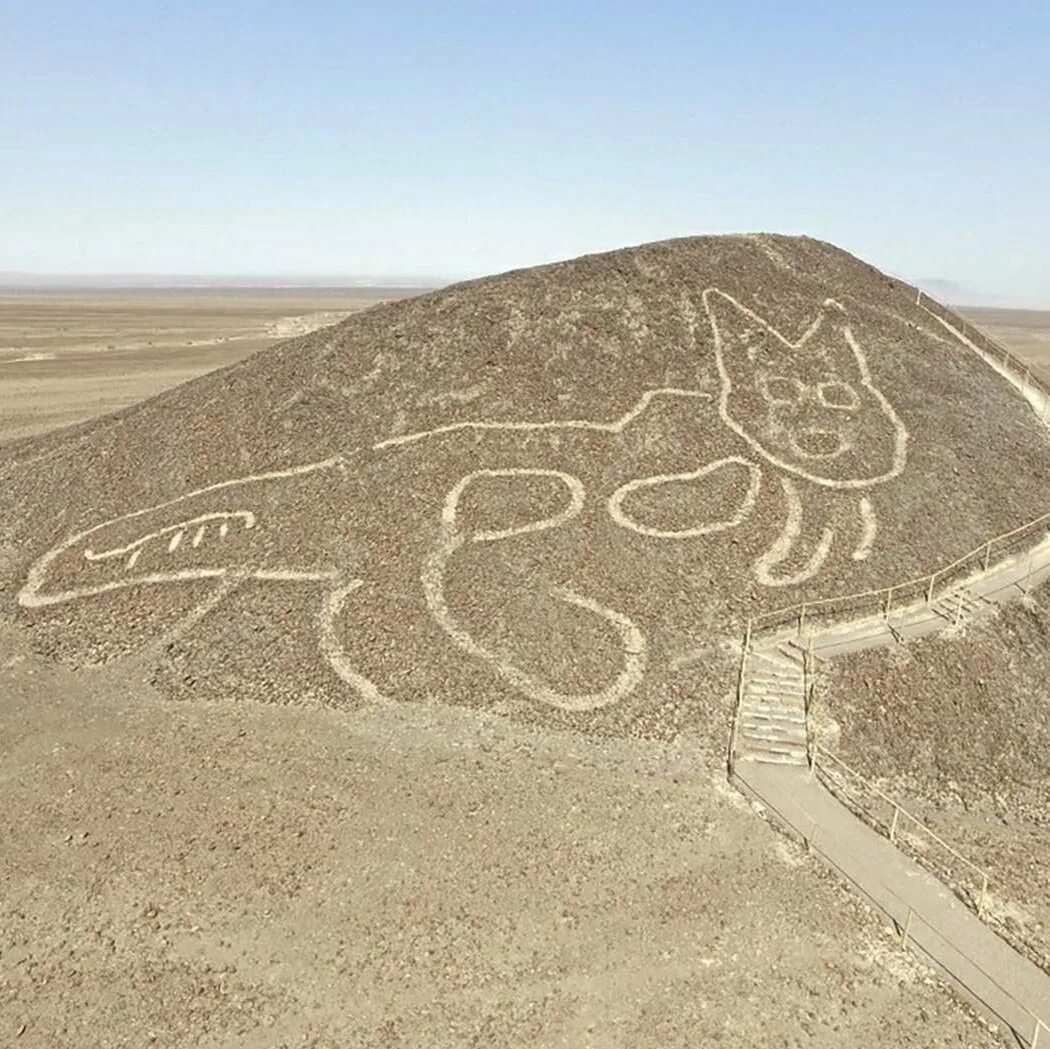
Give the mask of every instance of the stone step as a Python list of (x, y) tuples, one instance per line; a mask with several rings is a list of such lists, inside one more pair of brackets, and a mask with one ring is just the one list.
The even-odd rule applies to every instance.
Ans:
[(801, 677), (778, 677), (771, 680), (769, 677), (757, 677), (753, 674), (747, 674), (743, 680), (745, 685), (752, 685), (760, 689), (779, 689), (784, 692), (801, 692), (805, 685)]
[(805, 729), (797, 726), (791, 729), (781, 726), (752, 726), (745, 723), (741, 729), (741, 736), (750, 741), (759, 740), (773, 743), (798, 744), (804, 746), (807, 738)]
[(774, 671), (793, 673), (798, 672), (801, 668), (801, 663), (793, 658), (782, 655), (778, 649), (761, 648), (752, 650), (749, 655), (749, 661), (762, 663), (768, 668)]
[(748, 667), (746, 673), (747, 678), (765, 683), (782, 683), (786, 684), (803, 683), (803, 675), (799, 673), (792, 674), (786, 673), (781, 674), (769, 673), (762, 668)]
[(767, 709), (752, 707), (742, 707), (741, 712), (741, 717), (744, 722), (759, 720), (774, 723), (779, 723), (795, 725), (806, 725), (806, 715), (800, 710), (795, 710), (780, 708)]
[(808, 761), (807, 751), (804, 746), (756, 741), (747, 741), (747, 745), (738, 757), (745, 759), (781, 764), (807, 765)]
[(805, 652), (789, 642), (776, 646), (776, 650), (787, 663), (800, 669), (804, 666)]
[(740, 710), (753, 710), (773, 712), (782, 712), (803, 713), (806, 709), (801, 697), (785, 697), (765, 696), (750, 694), (746, 694)]
[(745, 682), (745, 695), (760, 697), (770, 696), (790, 701), (801, 702), (804, 698), (804, 691), (802, 687), (794, 688), (782, 686), (771, 686), (758, 684), (750, 682)]
[(808, 766), (808, 759), (806, 756), (786, 757), (781, 757), (755, 754), (757, 755), (745, 755), (742, 760), (748, 760), (764, 764), (773, 764), (788, 765), (802, 767)]
[(965, 591), (961, 596), (957, 593), (945, 595), (935, 600), (930, 606), (939, 612), (950, 614), (953, 618), (960, 612), (965, 615), (975, 613), (989, 607), (986, 601)]

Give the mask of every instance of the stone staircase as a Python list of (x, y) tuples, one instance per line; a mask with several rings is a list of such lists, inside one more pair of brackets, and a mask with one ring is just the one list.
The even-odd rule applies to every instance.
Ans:
[(756, 761), (763, 763), (807, 766), (809, 762), (804, 661), (804, 653), (789, 642), (763, 644), (747, 653), (743, 671), (738, 727), (734, 748), (734, 760)]
[(936, 598), (929, 607), (950, 624), (956, 624), (977, 618), (992, 607), (988, 602), (968, 585), (963, 584), (955, 587)]

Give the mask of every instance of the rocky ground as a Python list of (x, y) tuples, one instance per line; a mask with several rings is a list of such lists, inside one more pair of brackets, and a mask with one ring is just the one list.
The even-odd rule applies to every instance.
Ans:
[(683, 740), (676, 747), (593, 741), (438, 708), (408, 716), (404, 707), (364, 716), (317, 708), (164, 700), (126, 668), (73, 671), (38, 659), (17, 631), (0, 632), (0, 768), (5, 794), (0, 830), (0, 1042), (44, 1049), (131, 1047), (571, 1047), (807, 1046), (989, 1047), (1005, 1044), (895, 943), (887, 929), (816, 863), (765, 824)]

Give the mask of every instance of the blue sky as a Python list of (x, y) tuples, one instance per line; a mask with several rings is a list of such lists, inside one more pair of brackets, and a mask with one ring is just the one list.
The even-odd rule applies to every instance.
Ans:
[(0, 3), (0, 271), (84, 273), (342, 274), (462, 277), (660, 238), (698, 233), (767, 230), (818, 235), (904, 276), (949, 279), (970, 290), (1050, 303), (1050, 3), (876, 3), (356, 3), (13, 2)]

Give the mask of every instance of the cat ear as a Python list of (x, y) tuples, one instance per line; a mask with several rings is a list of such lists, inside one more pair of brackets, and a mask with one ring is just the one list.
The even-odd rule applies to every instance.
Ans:
[(828, 368), (847, 372), (859, 370), (864, 375), (866, 366), (853, 337), (847, 311), (839, 301), (829, 298), (822, 304), (820, 313), (798, 346), (823, 356)]
[(730, 296), (713, 287), (703, 292), (703, 303), (711, 325), (717, 351), (726, 360), (734, 360), (746, 355), (746, 360), (753, 362), (759, 347), (774, 345), (779, 340), (773, 329), (759, 316), (741, 305)]
[(819, 318), (811, 330), (815, 331), (820, 329), (838, 332), (845, 338), (845, 332), (848, 327), (848, 319), (846, 309), (841, 303), (832, 298), (827, 298), (822, 304)]

